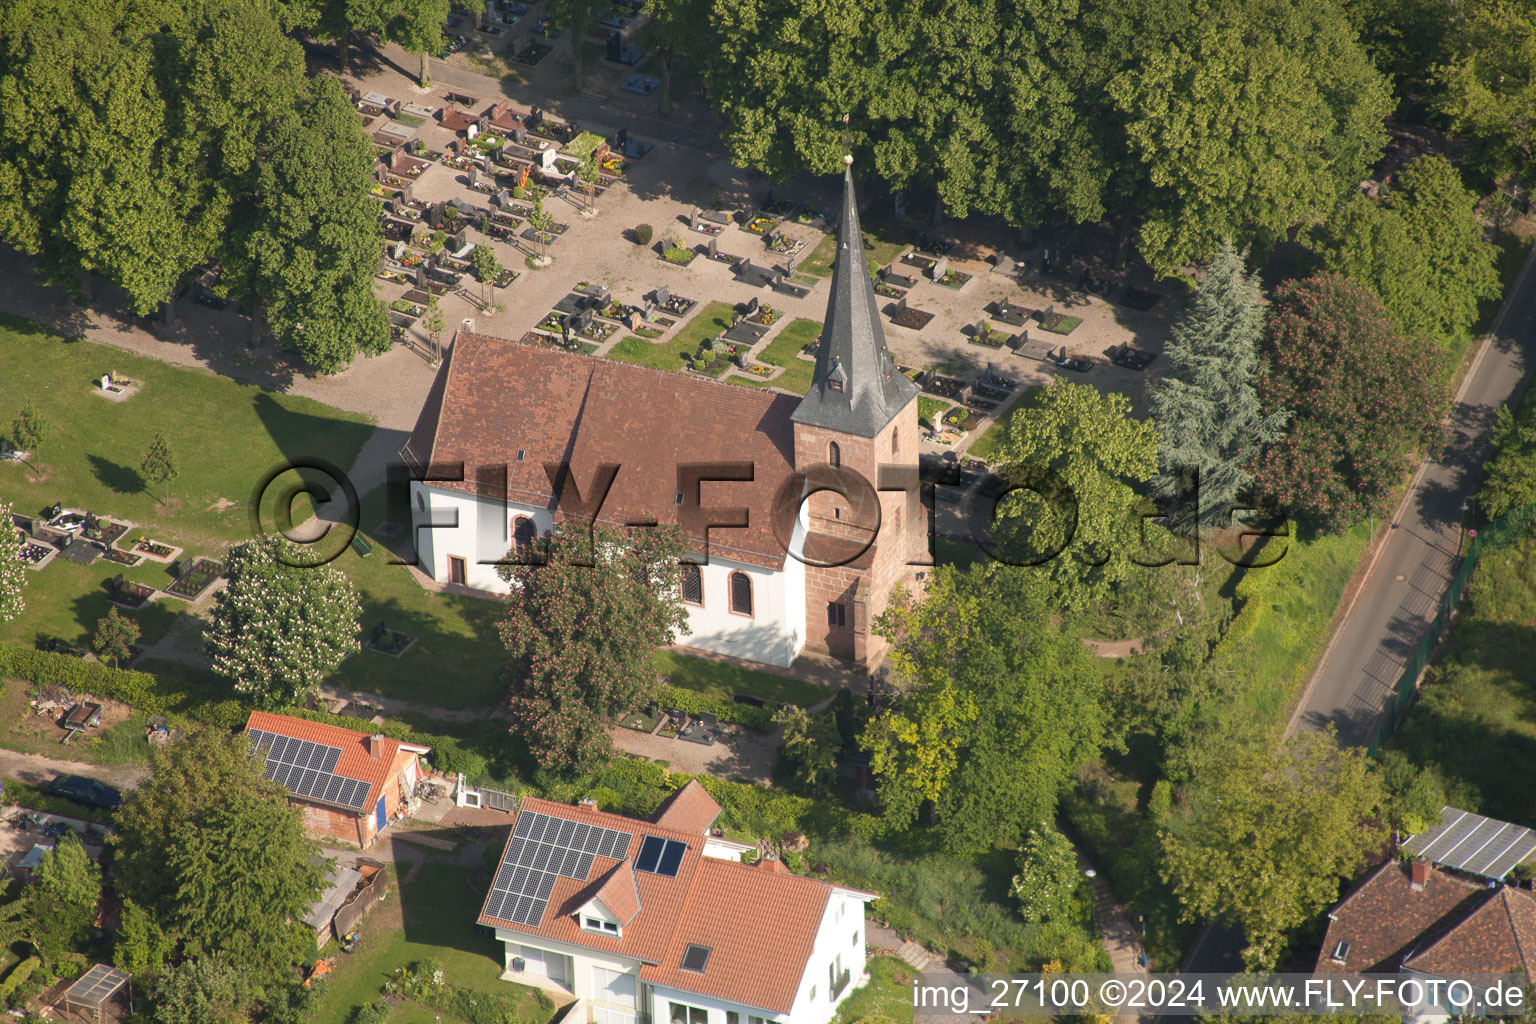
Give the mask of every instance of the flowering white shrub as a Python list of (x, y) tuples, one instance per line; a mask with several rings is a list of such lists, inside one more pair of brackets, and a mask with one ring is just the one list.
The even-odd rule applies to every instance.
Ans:
[(331, 565), (304, 566), (302, 549), (279, 535), (239, 544), (230, 553), (227, 588), (220, 593), (204, 639), (215, 670), (230, 679), (238, 692), (251, 695), (274, 708), (304, 701), (348, 654), (360, 649), (359, 632), (361, 606), (356, 587), (346, 575)]

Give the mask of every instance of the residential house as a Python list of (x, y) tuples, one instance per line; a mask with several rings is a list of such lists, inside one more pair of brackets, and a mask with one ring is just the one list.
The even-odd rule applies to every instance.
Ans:
[(881, 660), (886, 644), (871, 628), (898, 584), (915, 588), (927, 554), (926, 516), (918, 492), (917, 386), (898, 371), (887, 347), (866, 262), (852, 177), (845, 174), (841, 230), (812, 387), (804, 397), (728, 384), (694, 372), (671, 372), (461, 331), (456, 334), (401, 455), (412, 471), (413, 538), (423, 572), (448, 584), (506, 594), (497, 566), (568, 518), (623, 527), (653, 522), (677, 524), (690, 538), (691, 551), (678, 573), (690, 630), (681, 645), (786, 667), (807, 647), (871, 668)]
[(650, 822), (532, 798), (522, 800), (478, 922), (492, 929), (504, 946), (505, 978), (574, 995), (580, 1004), (567, 1020), (582, 1024), (824, 1024), (865, 976), (865, 904), (876, 895), (792, 873), (776, 858), (749, 865), (739, 858), (748, 847), (710, 834), (719, 806), (695, 780), (671, 797)]
[[(1492, 880), (1474, 880), (1419, 860), (1406, 863), (1393, 860), (1378, 867), (1329, 914), (1329, 925), (1315, 968), (1316, 974), (1359, 973), (1403, 974), (1425, 979), (1477, 973), (1495, 974), (1519, 970), (1536, 977), (1536, 897), (1530, 890), (1504, 885)], [(1418, 1014), (1419, 1019), (1432, 1019), (1442, 1014)]]
[(430, 748), (406, 743), (378, 734), (370, 734), (326, 723), (259, 711), (251, 713), (245, 730), (253, 747), (264, 755), (263, 775), (288, 789), (291, 801), (301, 808), (306, 832), (324, 841), (370, 847), (388, 823), (406, 812), (421, 772), (420, 759)]

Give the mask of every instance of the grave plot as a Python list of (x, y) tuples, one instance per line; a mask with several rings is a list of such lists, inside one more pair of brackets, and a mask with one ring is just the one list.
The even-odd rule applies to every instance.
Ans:
[(150, 601), (155, 593), (154, 589), (144, 584), (125, 580), (123, 576), (119, 575), (106, 583), (108, 591), (108, 600), (112, 603), (128, 609), (137, 609)]
[(58, 553), (58, 549), (50, 545), (43, 544), (29, 539), (24, 541), (17, 553), (17, 558), (29, 568), (40, 570), (50, 563)]
[[(673, 294), (669, 286), (664, 286), (653, 292), (653, 300), (657, 308), (674, 317), (684, 317), (697, 306), (697, 301)], [(670, 328), (673, 324), (661, 324)]]
[(1052, 309), (1048, 309), (1041, 314), (1041, 329), (1053, 334), (1064, 336), (1068, 335), (1082, 323), (1081, 318), (1056, 312)]
[(973, 327), (968, 340), (971, 344), (1000, 349), (1006, 345), (1010, 338), (1009, 334), (995, 328), (986, 321), (982, 321)]
[(1150, 364), (1156, 359), (1156, 353), (1122, 344), (1111, 351), (1111, 363), (1138, 372), (1145, 371)]
[(891, 321), (894, 325), (917, 331), (921, 331), (933, 320), (935, 315), (927, 311), (909, 307), (906, 299), (902, 298), (890, 309)]
[(198, 557), (182, 569), (174, 583), (165, 589), (166, 593), (191, 601), (197, 601), (224, 573), (227, 567), (222, 563), (208, 558)]
[(163, 563), (173, 562), (181, 554), (183, 549), (139, 535), (125, 542), (127, 551), (141, 556), (148, 560)]

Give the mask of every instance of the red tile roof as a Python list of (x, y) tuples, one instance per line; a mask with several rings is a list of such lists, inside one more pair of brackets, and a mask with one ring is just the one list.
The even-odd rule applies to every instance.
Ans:
[[(1529, 972), (1536, 970), (1536, 900), (1528, 891), (1509, 888), (1491, 889), (1440, 870), (1431, 869), (1421, 890), (1412, 887), (1409, 867), (1393, 861), (1380, 866), (1334, 909), (1315, 968), (1318, 973), (1394, 973), (1405, 967), (1434, 974), (1496, 972), (1522, 967)], [(1349, 944), (1344, 963), (1333, 959), (1341, 941)]]
[(628, 926), (641, 908), (635, 874), (629, 861), (619, 861), (606, 875), (601, 877), (592, 898), (601, 902), (605, 908), (617, 918), (621, 925)]
[(381, 736), (378, 757), (369, 752), (370, 734), (338, 726), (255, 710), (248, 718), (246, 730), (257, 729), (279, 735), (339, 748), (341, 753), (333, 773), (342, 777), (369, 783), (369, 788), (364, 811), (352, 813), (371, 813), (385, 785), (392, 777), (396, 755), (404, 748), (423, 753), (427, 748), (404, 744), (394, 739)]
[[(526, 797), (519, 809), (635, 834), (626, 856), (636, 854), (642, 837), (651, 835), (680, 840), (689, 846), (675, 878), (632, 870), (640, 910), (618, 937), (582, 930), (573, 915), (595, 895), (613, 883), (616, 861), (595, 857), (590, 877), (598, 884), (559, 877), (540, 925), (534, 928), (480, 914), (478, 923), (512, 932), (522, 932), (641, 960), (640, 980), (727, 999), (780, 1014), (790, 1011), (833, 887), (821, 880), (770, 871), (701, 854), (705, 839), (696, 833), (580, 807)], [(683, 953), (691, 942), (712, 949), (705, 972), (682, 970)], [(763, 927), (744, 927), (743, 922), (758, 922), (771, 930), (772, 941), (765, 941)]]
[(665, 800), (653, 818), (657, 824), (701, 835), (711, 826), (721, 812), (721, 807), (697, 780), (693, 779)]
[[(588, 498), (598, 466), (615, 463), (621, 467), (597, 518), (617, 527), (653, 519), (681, 524), (701, 546), (705, 533), (692, 518), (698, 513), (676, 503), (678, 466), (702, 462), (738, 462), (753, 466), (752, 481), (711, 481), (700, 484), (698, 500), (704, 509), (746, 508), (749, 526), (708, 530), (708, 552), (720, 557), (772, 569), (782, 568), (786, 554), (772, 527), (775, 492), (792, 471), (794, 397), (482, 335), (459, 332), (401, 455), (413, 466), (463, 464), (466, 480), (432, 483), (436, 487), (554, 509), (562, 519), (580, 512), (576, 491)], [(558, 501), (544, 464), (569, 464), (575, 487), (563, 480)]]

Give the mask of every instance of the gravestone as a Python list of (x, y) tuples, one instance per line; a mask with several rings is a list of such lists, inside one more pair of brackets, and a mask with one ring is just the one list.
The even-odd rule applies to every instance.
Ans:
[(1015, 271), (1015, 261), (1005, 253), (999, 251), (991, 272), (1004, 275), (1012, 275)]
[(664, 285), (655, 290), (655, 302), (658, 307), (665, 307), (670, 301), (672, 297), (670, 289), (670, 286)]
[(935, 263), (930, 272), (932, 280), (939, 281), (945, 277), (949, 270), (948, 260), (947, 257), (940, 257)]

